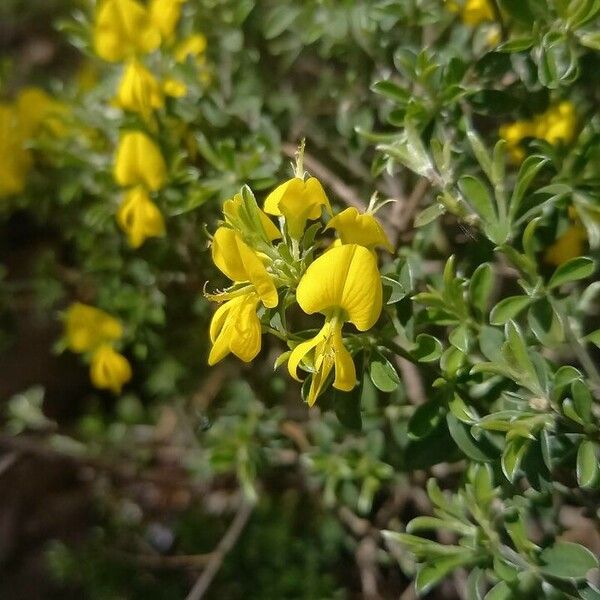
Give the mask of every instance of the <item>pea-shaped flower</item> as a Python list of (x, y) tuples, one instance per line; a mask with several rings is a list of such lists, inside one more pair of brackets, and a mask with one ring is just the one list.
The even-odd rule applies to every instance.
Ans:
[(118, 106), (125, 110), (138, 113), (145, 119), (149, 118), (153, 109), (158, 109), (164, 107), (164, 99), (161, 87), (159, 83), (151, 72), (137, 59), (133, 59), (127, 64), (122, 77), (117, 94), (116, 102)]
[(94, 32), (94, 45), (96, 53), (102, 58), (110, 62), (118, 62), (140, 53), (146, 53), (155, 49), (160, 45), (161, 37), (159, 31), (152, 22), (148, 10), (141, 4), (134, 0), (104, 0), (100, 5), (96, 18)]
[(276, 216), (284, 216), (290, 236), (297, 240), (302, 237), (308, 220), (320, 219), (323, 207), (330, 214), (332, 213), (329, 201), (321, 184), (318, 179), (310, 176), (306, 181), (298, 177), (294, 177), (275, 188), (267, 197), (264, 204), (264, 212)]
[(299, 283), (296, 294), (297, 301), (303, 311), (309, 314), (320, 313), (325, 316), (325, 323), (316, 336), (299, 344), (292, 350), (288, 362), (288, 368), (292, 377), (298, 379), (297, 370), (301, 361), (313, 374), (307, 401), (311, 407), (323, 389), (332, 370), (336, 371), (332, 387), (342, 391), (351, 391), (356, 384), (356, 373), (353, 359), (343, 342), (342, 327), (345, 322), (350, 322), (360, 331), (365, 331), (373, 327), (379, 317), (382, 307), (382, 285), (375, 257), (371, 251), (355, 243), (334, 248), (321, 256), (311, 264)]
[(20, 125), (17, 113), (12, 106), (0, 103), (0, 198), (14, 194), (21, 193), (25, 187), (27, 176), (32, 164), (32, 155), (24, 146), (25, 140)]
[(230, 353), (248, 363), (259, 353), (261, 346), (261, 324), (256, 312), (260, 302), (269, 309), (278, 305), (277, 290), (273, 280), (259, 256), (240, 237), (234, 230), (221, 226), (215, 233), (212, 246), (212, 257), (215, 264), (223, 273), (233, 281), (236, 285), (228, 291), (215, 294), (206, 294), (211, 300), (226, 301), (215, 313), (211, 322), (210, 335), (212, 346), (208, 361), (210, 365), (214, 365)]
[(101, 345), (119, 340), (123, 334), (123, 328), (120, 321), (104, 311), (82, 303), (77, 302), (70, 305), (65, 314), (65, 335), (67, 346), (71, 351), (78, 353), (90, 352)]
[(91, 360), (90, 369), (90, 378), (94, 386), (100, 389), (107, 389), (116, 394), (120, 394), (123, 385), (131, 379), (132, 373), (131, 367), (127, 359), (116, 351), (110, 345), (106, 344), (99, 347), (94, 353)]
[(114, 177), (118, 184), (124, 187), (142, 185), (151, 191), (157, 191), (164, 185), (166, 178), (166, 166), (159, 147), (149, 136), (142, 132), (135, 131), (122, 134), (116, 154), (114, 169)]
[(147, 238), (163, 236), (165, 229), (164, 220), (160, 211), (156, 205), (152, 202), (148, 194), (143, 188), (138, 186), (132, 189), (127, 192), (117, 214), (117, 222), (123, 231), (127, 234), (129, 243), (133, 248), (137, 248), (141, 246)]
[(338, 234), (342, 244), (357, 244), (373, 250), (377, 247), (382, 247), (393, 253), (393, 248), (387, 236), (382, 227), (372, 214), (368, 213), (361, 214), (355, 207), (349, 207), (332, 218), (328, 223), (326, 229), (334, 229)]
[(536, 137), (543, 139), (552, 145), (562, 142), (567, 144), (571, 142), (575, 135), (577, 123), (576, 113), (574, 105), (570, 101), (565, 101), (551, 107), (544, 113), (536, 118)]

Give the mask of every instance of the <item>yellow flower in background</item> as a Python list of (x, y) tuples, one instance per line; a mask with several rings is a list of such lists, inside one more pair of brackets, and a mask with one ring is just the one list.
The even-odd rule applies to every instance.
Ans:
[(559, 236), (553, 244), (547, 248), (544, 258), (547, 263), (557, 266), (573, 258), (580, 256), (584, 253), (587, 240), (587, 233), (584, 227), (580, 224), (571, 224), (560, 237)]
[(536, 137), (546, 140), (549, 143), (554, 145), (560, 142), (567, 144), (571, 143), (575, 136), (577, 125), (577, 118), (574, 105), (569, 101), (563, 101), (556, 105), (551, 107), (544, 113), (533, 120), (536, 128)]
[(207, 47), (207, 41), (205, 36), (201, 34), (193, 34), (180, 42), (176, 48), (174, 54), (176, 61), (182, 63), (186, 61), (189, 56), (197, 59), (201, 59)]
[(500, 137), (506, 141), (506, 148), (513, 161), (520, 162), (525, 158), (525, 151), (521, 144), (522, 140), (529, 137), (534, 137), (536, 132), (535, 126), (532, 122), (526, 121), (517, 121), (509, 124), (502, 125), (499, 130)]
[(146, 53), (156, 49), (160, 45), (161, 39), (160, 32), (151, 20), (149, 12), (146, 7), (134, 0), (105, 0), (99, 4), (94, 29), (94, 45), (96, 53), (105, 60), (111, 62), (118, 62), (141, 53)]
[(256, 293), (252, 291), (227, 301), (215, 312), (210, 327), (210, 338), (212, 346), (207, 363), (212, 366), (224, 358), (231, 352), (244, 362), (249, 362), (254, 359), (261, 349), (261, 324), (256, 312), (260, 299)]
[(333, 217), (328, 223), (326, 229), (333, 229), (337, 232), (342, 244), (357, 244), (373, 250), (377, 247), (382, 247), (393, 253), (393, 247), (382, 227), (372, 214), (368, 213), (361, 214), (356, 208), (350, 207)]
[(187, 88), (186, 84), (179, 80), (173, 78), (169, 78), (164, 81), (163, 86), (163, 91), (165, 95), (175, 98), (179, 98), (184, 97), (187, 93)]
[(65, 335), (67, 346), (72, 352), (83, 353), (91, 351), (103, 344), (119, 340), (123, 334), (123, 328), (120, 321), (100, 309), (81, 303), (77, 302), (70, 305), (65, 314)]
[(143, 118), (148, 119), (153, 109), (161, 109), (164, 105), (164, 100), (160, 84), (151, 72), (140, 62), (136, 59), (131, 59), (125, 68), (118, 90), (116, 100), (117, 105), (121, 108), (129, 111), (139, 113)]
[(521, 145), (522, 140), (528, 137), (542, 139), (550, 144), (554, 145), (560, 142), (568, 144), (574, 140), (577, 128), (577, 117), (575, 107), (570, 101), (563, 101), (558, 104), (551, 106), (543, 113), (528, 121), (518, 121), (501, 126), (499, 130), (500, 137), (506, 141), (509, 154), (515, 162), (521, 162), (525, 156), (525, 151)]
[(367, 249), (354, 243), (334, 248), (317, 259), (310, 265), (299, 283), (296, 294), (298, 304), (306, 314), (322, 313), (325, 317), (325, 324), (315, 337), (299, 344), (292, 350), (288, 362), (288, 369), (292, 377), (298, 379), (297, 368), (303, 362), (313, 373), (307, 401), (311, 407), (322, 391), (333, 369), (335, 373), (333, 387), (342, 391), (349, 391), (356, 386), (356, 374), (353, 359), (343, 343), (342, 328), (345, 321), (354, 324), (359, 331), (365, 331), (373, 327), (379, 317), (382, 307), (382, 286), (375, 256)]
[(489, 0), (466, 0), (461, 11), (462, 22), (470, 26), (476, 26), (483, 22), (489, 21), (493, 21), (495, 17), (492, 7)]
[(21, 132), (25, 138), (30, 138), (37, 134), (42, 127), (46, 128), (50, 133), (58, 137), (63, 136), (66, 132), (66, 127), (63, 121), (67, 108), (64, 104), (54, 99), (42, 89), (34, 87), (30, 87), (22, 89), (15, 102), (20, 124)]
[(160, 32), (163, 41), (169, 41), (172, 39), (181, 15), (181, 8), (186, 0), (151, 0), (149, 7), (151, 20), (154, 25)]
[(276, 216), (284, 216), (290, 236), (295, 239), (301, 239), (308, 220), (320, 219), (323, 207), (330, 214), (332, 213), (330, 203), (320, 182), (312, 176), (306, 180), (294, 177), (280, 185), (267, 196), (264, 205), (264, 212)]
[(120, 394), (123, 385), (131, 379), (132, 373), (131, 367), (127, 359), (122, 355), (117, 352), (109, 345), (106, 344), (99, 347), (92, 356), (90, 367), (90, 378), (94, 386), (99, 389), (107, 389), (116, 394)]
[(159, 147), (149, 136), (142, 132), (135, 131), (133, 132), (125, 132), (121, 136), (117, 150), (114, 167), (114, 177), (118, 184), (124, 187), (142, 185), (151, 191), (157, 191), (163, 186), (166, 180), (166, 166)]
[[(272, 277), (268, 272), (259, 255), (247, 245), (235, 231), (227, 227), (219, 227), (215, 233), (211, 247), (213, 263), (230, 279), (236, 283), (247, 284), (247, 289), (252, 289), (256, 294), (265, 307), (272, 308), (278, 305), (278, 296), (276, 287)], [(216, 301), (229, 299), (230, 297), (239, 295), (239, 291), (227, 292), (207, 296)]]
[(117, 222), (123, 231), (127, 234), (129, 243), (131, 247), (136, 248), (140, 247), (148, 237), (160, 237), (164, 235), (165, 229), (164, 219), (159, 209), (151, 200), (145, 189), (141, 187), (137, 187), (130, 190), (126, 193), (123, 201), (117, 213)]
[(0, 197), (21, 193), (25, 187), (27, 176), (32, 164), (32, 155), (24, 146), (25, 140), (20, 126), (19, 117), (15, 108), (7, 104), (0, 104)]

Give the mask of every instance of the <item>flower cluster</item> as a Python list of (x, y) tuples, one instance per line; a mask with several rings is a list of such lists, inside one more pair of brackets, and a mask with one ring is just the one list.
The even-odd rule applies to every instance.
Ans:
[[(371, 210), (362, 214), (355, 208), (349, 208), (334, 216), (330, 203), (320, 182), (303, 171), (300, 151), (295, 176), (277, 187), (266, 197), (262, 210), (247, 186), (223, 207), (223, 222), (214, 235), (211, 246), (213, 262), (232, 283), (225, 291), (207, 294), (208, 298), (221, 304), (213, 316), (210, 328), (212, 347), (208, 361), (212, 366), (230, 353), (247, 362), (255, 358), (260, 351), (262, 331), (268, 331), (287, 341), (291, 349), (278, 360), (279, 365), (287, 359), (289, 374), (299, 381), (298, 369), (306, 371), (311, 379), (306, 398), (311, 406), (332, 380), (334, 389), (350, 392), (358, 382), (352, 355), (345, 342), (344, 325), (349, 322), (360, 332), (366, 332), (376, 324), (382, 309), (382, 285), (374, 248), (393, 249)], [(295, 304), (307, 315), (320, 314), (324, 319), (315, 335), (289, 331), (287, 310)], [(316, 233), (331, 229), (338, 235), (335, 241), (319, 238)], [(324, 218), (330, 218), (325, 228), (319, 223), (308, 226), (309, 222)], [(279, 228), (268, 216), (278, 217)]]
[(60, 136), (65, 132), (63, 118), (67, 107), (51, 97), (45, 92), (38, 88), (31, 87), (23, 89), (12, 103), (0, 103), (0, 198), (20, 193), (24, 190), (28, 175), (33, 163), (33, 157), (31, 152), (27, 147), (27, 142), (33, 139), (43, 130), (53, 136)]
[(77, 302), (70, 305), (65, 314), (65, 340), (67, 348), (73, 352), (85, 355), (90, 360), (90, 377), (94, 386), (100, 389), (108, 389), (116, 394), (120, 393), (122, 386), (130, 380), (132, 375), (131, 367), (127, 359), (115, 350), (114, 346), (123, 338), (123, 328), (121, 322), (98, 308)]
[[(159, 79), (144, 62), (144, 56), (162, 47), (171, 62), (184, 63), (191, 57), (200, 69), (204, 66), (205, 37), (200, 34), (193, 34), (177, 42), (176, 35), (184, 0), (152, 0), (147, 7), (135, 0), (105, 0), (98, 6), (94, 30), (94, 48), (99, 57), (111, 63), (123, 63), (121, 77), (114, 102), (120, 109), (140, 118), (140, 127), (121, 133), (114, 166), (114, 177), (117, 183), (126, 189), (117, 216), (117, 223), (126, 234), (132, 248), (139, 248), (147, 238), (164, 236), (165, 226), (163, 215), (150, 196), (164, 186), (167, 176), (167, 167), (159, 146), (151, 134), (156, 130), (155, 113), (164, 108), (167, 97), (180, 98), (187, 94), (185, 82), (170, 76)], [(201, 70), (200, 76), (205, 78), (206, 72)]]
[(569, 101), (563, 101), (549, 107), (544, 113), (537, 115), (530, 120), (522, 120), (503, 125), (499, 131), (500, 137), (506, 141), (509, 152), (515, 162), (521, 162), (525, 157), (526, 153), (520, 142), (527, 138), (534, 138), (544, 140), (550, 144), (554, 145), (560, 142), (567, 144), (571, 143), (574, 139), (577, 127), (577, 117), (574, 104)]

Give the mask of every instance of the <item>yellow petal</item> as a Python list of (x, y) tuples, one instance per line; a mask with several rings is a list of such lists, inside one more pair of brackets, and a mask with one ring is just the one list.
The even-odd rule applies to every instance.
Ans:
[(370, 249), (380, 246), (392, 252), (393, 248), (382, 227), (376, 219), (370, 214), (360, 214), (356, 208), (350, 207), (333, 217), (328, 223), (326, 230), (331, 228), (336, 230), (343, 244), (357, 244)]
[(295, 177), (280, 185), (267, 196), (264, 205), (265, 213), (277, 216), (284, 215), (290, 235), (297, 240), (302, 237), (307, 221), (320, 218), (323, 207), (331, 214), (331, 207), (321, 184), (316, 178), (312, 177), (305, 181), (299, 178)]
[(181, 42), (177, 47), (175, 51), (175, 57), (176, 61), (181, 63), (186, 61), (188, 56), (199, 58), (204, 52), (207, 45), (207, 41), (205, 36), (201, 34), (193, 34)]
[(123, 328), (120, 321), (103, 311), (91, 306), (76, 302), (70, 305), (65, 314), (65, 334), (67, 346), (71, 351), (79, 353), (88, 352), (105, 343), (116, 341), (123, 336)]
[(127, 192), (117, 214), (117, 221), (122, 230), (128, 235), (129, 244), (134, 248), (141, 246), (148, 237), (159, 237), (164, 235), (165, 227), (163, 218), (161, 213), (157, 206), (153, 203), (145, 190), (141, 187), (137, 187)]
[(129, 62), (125, 68), (117, 94), (116, 101), (118, 106), (125, 110), (138, 113), (143, 117), (148, 119), (153, 109), (158, 109), (164, 107), (164, 98), (159, 83), (153, 75), (142, 63), (134, 59)]
[(271, 276), (258, 256), (240, 237), (234, 230), (226, 227), (220, 227), (215, 233), (212, 246), (212, 257), (215, 264), (227, 277), (238, 283), (247, 282), (251, 283), (263, 304), (270, 309), (278, 305), (278, 296), (276, 287)]
[(149, 7), (151, 20), (154, 26), (159, 30), (164, 41), (168, 41), (172, 39), (181, 15), (181, 7), (185, 0), (151, 0)]
[[(356, 386), (356, 375), (354, 363), (350, 354), (343, 344), (342, 331), (342, 321), (336, 317), (326, 321), (324, 325), (315, 337), (299, 344), (292, 351), (288, 360), (288, 371), (293, 378), (299, 380), (297, 370), (301, 362), (309, 363), (309, 368), (312, 372), (312, 379), (306, 402), (312, 407), (318, 397), (322, 393), (332, 369), (335, 369), (334, 387), (342, 391), (350, 391)], [(312, 365), (306, 355), (313, 354)]]
[(300, 307), (308, 314), (319, 312), (328, 315), (341, 308), (345, 313), (344, 319), (351, 322), (360, 330), (364, 331), (372, 327), (380, 316), (382, 305), (382, 290), (381, 281), (375, 257), (367, 248), (353, 244), (348, 244), (330, 250), (315, 260), (308, 268), (298, 286), (296, 296)]
[(151, 191), (157, 191), (164, 185), (166, 178), (166, 166), (159, 148), (153, 140), (144, 133), (136, 131), (122, 134), (116, 154), (114, 169), (114, 177), (118, 184), (124, 187), (142, 185)]
[(64, 118), (67, 108), (64, 104), (54, 99), (42, 89), (34, 87), (28, 87), (21, 90), (16, 100), (16, 108), (18, 115), (20, 129), (24, 137), (28, 138), (36, 135), (43, 126), (48, 131), (57, 136), (63, 135), (67, 132), (64, 122)]
[(210, 337), (213, 345), (210, 352), (208, 362), (211, 366), (217, 363), (231, 352), (244, 362), (249, 362), (254, 359), (261, 349), (261, 326), (256, 311), (259, 299), (255, 293), (250, 293), (233, 299), (223, 305), (216, 311), (210, 326)]
[(184, 97), (187, 93), (187, 88), (186, 84), (179, 80), (172, 78), (170, 78), (164, 81), (163, 90), (166, 95), (175, 98), (179, 98)]
[(247, 274), (239, 252), (237, 241), (238, 236), (235, 231), (227, 227), (219, 227), (216, 231), (214, 235), (211, 248), (212, 258), (214, 263), (221, 272), (234, 282), (242, 282), (247, 281)]
[(90, 367), (90, 377), (94, 386), (100, 389), (108, 389), (117, 394), (121, 392), (122, 386), (130, 380), (132, 375), (131, 366), (125, 357), (117, 352), (110, 345), (102, 345), (93, 354)]
[(466, 25), (475, 26), (483, 22), (494, 20), (494, 13), (489, 3), (489, 0), (466, 0), (466, 1), (462, 10), (462, 20)]
[(160, 43), (160, 32), (152, 23), (148, 12), (144, 6), (135, 0), (103, 0), (98, 10), (94, 30), (94, 46), (97, 54), (102, 58), (110, 62), (118, 62), (134, 55), (139, 52), (149, 52), (157, 48)]
[(582, 255), (585, 251), (585, 244), (587, 240), (587, 234), (585, 229), (582, 225), (576, 224), (568, 227), (564, 233), (546, 250), (545, 257), (546, 262), (553, 265), (558, 266), (571, 259)]

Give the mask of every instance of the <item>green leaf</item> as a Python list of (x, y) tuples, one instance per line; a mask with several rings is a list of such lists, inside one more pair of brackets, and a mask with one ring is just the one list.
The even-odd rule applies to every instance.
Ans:
[(453, 519), (442, 519), (437, 517), (427, 516), (418, 516), (410, 521), (406, 527), (406, 532), (410, 534), (421, 531), (432, 531), (440, 529), (443, 530), (451, 531), (460, 535), (470, 535), (474, 533), (475, 527)]
[(600, 32), (595, 31), (593, 32), (587, 32), (578, 34), (579, 42), (583, 45), (594, 50), (600, 50)]
[(443, 349), (441, 342), (436, 338), (428, 334), (419, 334), (416, 339), (416, 346), (410, 353), (420, 362), (429, 362), (436, 361), (441, 356)]
[(531, 26), (534, 20), (534, 16), (529, 7), (527, 2), (523, 0), (499, 0), (500, 7), (511, 17), (527, 26)]
[(386, 357), (379, 354), (377, 354), (370, 365), (369, 374), (373, 383), (380, 391), (388, 393), (397, 389), (400, 383), (400, 379), (395, 369)]
[(577, 413), (582, 418), (583, 422), (588, 424), (592, 422), (592, 405), (593, 401), (591, 393), (589, 389), (583, 381), (577, 378), (571, 385), (571, 389), (573, 401), (573, 405)]
[(448, 413), (446, 417), (449, 431), (453, 439), (462, 452), (471, 459), (478, 462), (490, 462), (494, 457), (490, 449), (490, 443), (483, 443), (483, 435), (478, 441), (471, 435), (467, 426), (462, 423), (452, 414)]
[(416, 589), (419, 594), (425, 594), (446, 577), (450, 573), (461, 566), (465, 566), (474, 562), (475, 557), (471, 550), (466, 550), (454, 556), (443, 557), (426, 564), (420, 568), (416, 576), (415, 585)]
[(478, 340), (481, 351), (487, 360), (494, 362), (502, 360), (501, 347), (504, 342), (504, 337), (503, 333), (500, 329), (488, 326), (483, 326), (479, 333)]
[(410, 290), (406, 290), (400, 282), (388, 276), (381, 276), (381, 279), (383, 287), (385, 303), (388, 305), (396, 303), (406, 297)]
[(513, 600), (514, 597), (512, 591), (506, 582), (501, 581), (488, 591), (483, 600)]
[(595, 263), (590, 257), (576, 257), (560, 265), (555, 271), (548, 284), (548, 289), (552, 289), (568, 283), (590, 277), (595, 272)]
[(452, 414), (460, 421), (469, 425), (475, 423), (477, 420), (477, 415), (469, 408), (461, 397), (456, 392), (448, 403), (448, 406)]
[(408, 434), (411, 439), (420, 439), (428, 437), (434, 431), (438, 425), (442, 416), (442, 407), (437, 400), (432, 400), (418, 406), (413, 413), (408, 423)]
[(495, 305), (490, 314), (490, 323), (493, 325), (503, 325), (516, 317), (528, 306), (533, 302), (533, 299), (528, 296), (522, 295), (517, 296), (512, 296), (505, 298)]
[(600, 329), (597, 330), (585, 336), (584, 339), (585, 340), (592, 343), (598, 347), (600, 348)]
[(532, 37), (527, 36), (527, 37), (514, 38), (503, 43), (498, 46), (495, 50), (498, 52), (503, 52), (507, 53), (520, 52), (527, 50), (532, 47), (535, 41)]
[(483, 263), (477, 267), (472, 276), (469, 286), (469, 295), (471, 303), (476, 310), (481, 319), (486, 312), (490, 295), (494, 284), (492, 266), (488, 263)]
[(589, 488), (593, 486), (597, 479), (599, 470), (598, 458), (596, 446), (591, 440), (584, 440), (579, 446), (577, 456), (577, 463), (576, 467), (577, 481), (580, 487)]
[(552, 546), (543, 550), (540, 556), (540, 571), (544, 574), (561, 579), (572, 580), (581, 580), (585, 578), (590, 569), (598, 567), (598, 560), (591, 551), (581, 545), (569, 542), (559, 541)]
[(528, 312), (528, 323), (531, 330), (542, 345), (550, 348), (554, 348), (564, 342), (564, 331), (561, 319), (556, 313), (548, 300), (544, 298), (532, 305)]
[(458, 184), (461, 191), (467, 200), (483, 220), (488, 223), (493, 223), (497, 222), (497, 217), (493, 200), (491, 195), (488, 189), (480, 179), (470, 175), (465, 175), (459, 179)]
[(516, 183), (511, 197), (509, 213), (512, 220), (518, 214), (521, 204), (526, 192), (537, 174), (550, 160), (542, 156), (533, 155), (526, 158), (521, 165), (517, 177)]
[(513, 482), (517, 474), (524, 456), (531, 440), (520, 437), (516, 437), (507, 442), (501, 460), (502, 470), (506, 477), (511, 482)]
[(404, 105), (411, 99), (411, 95), (409, 91), (395, 83), (388, 80), (382, 80), (374, 83), (371, 87), (372, 91), (391, 100)]
[(414, 227), (422, 227), (430, 223), (446, 212), (444, 204), (436, 202), (429, 206), (417, 214), (414, 220)]
[(452, 345), (463, 352), (467, 354), (469, 347), (469, 343), (471, 335), (468, 327), (464, 325), (460, 325), (451, 331), (449, 335), (449, 340)]
[(481, 569), (477, 567), (472, 570), (467, 580), (467, 585), (466, 594), (467, 600), (484, 600), (481, 592), (481, 587), (485, 579), (485, 572)]
[(489, 179), (492, 180), (492, 160), (488, 151), (480, 137), (472, 127), (468, 126), (466, 131), (469, 142), (474, 153), (481, 167)]

